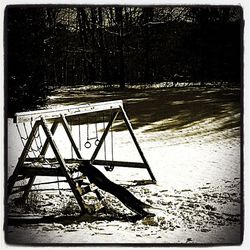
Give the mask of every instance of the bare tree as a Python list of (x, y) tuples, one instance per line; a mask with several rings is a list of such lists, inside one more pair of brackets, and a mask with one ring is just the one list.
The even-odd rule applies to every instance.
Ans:
[(96, 78), (96, 73), (92, 55), (94, 55), (91, 53), (92, 45), (91, 48), (88, 48), (89, 40), (88, 32), (86, 31), (90, 31), (90, 24), (87, 13), (87, 9), (85, 8), (78, 8), (77, 11), (77, 17), (79, 25), (79, 33), (82, 49), (82, 51), (85, 63), (85, 66), (84, 66), (86, 74), (87, 80), (87, 82), (93, 82)]
[(117, 37), (117, 45), (119, 56), (119, 74), (120, 88), (125, 88), (124, 69), (124, 48), (123, 27), (123, 7), (115, 7), (115, 16), (117, 27), (118, 36)]
[(143, 36), (144, 52), (145, 56), (144, 73), (144, 81), (150, 83), (152, 80), (151, 58), (151, 54), (150, 49), (151, 51), (150, 44), (150, 27), (151, 23), (153, 20), (153, 8), (151, 7), (147, 7), (149, 8), (144, 8), (143, 11), (142, 16), (143, 14)]

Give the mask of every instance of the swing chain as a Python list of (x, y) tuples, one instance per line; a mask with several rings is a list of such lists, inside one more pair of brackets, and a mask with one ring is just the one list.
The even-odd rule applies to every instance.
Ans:
[(96, 139), (95, 140), (95, 144), (97, 147), (99, 143), (98, 134), (97, 120), (97, 116), (96, 114), (95, 121), (95, 133), (96, 133), (95, 137), (90, 138), (89, 127), (89, 120), (87, 116), (87, 140), (84, 145), (87, 149), (91, 148), (92, 145), (91, 144), (90, 140)]
[[(113, 142), (113, 132), (112, 123), (110, 128), (111, 136), (111, 156), (112, 162), (114, 161), (114, 157)], [(106, 171), (110, 171), (110, 172), (114, 170), (114, 165), (112, 164), (109, 165), (111, 166), (106, 166), (104, 167)], [(105, 161), (106, 159), (106, 150), (105, 152)]]
[(78, 133), (79, 135), (78, 134), (79, 140), (79, 148), (81, 152), (81, 119), (79, 115), (78, 117), (78, 125), (79, 123), (78, 128)]

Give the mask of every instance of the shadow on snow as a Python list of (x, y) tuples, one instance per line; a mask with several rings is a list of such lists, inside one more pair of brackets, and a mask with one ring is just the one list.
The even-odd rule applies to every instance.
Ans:
[[(122, 99), (124, 103), (124, 106), (131, 121), (134, 129), (147, 126), (143, 132), (151, 132), (169, 130), (177, 130), (187, 128), (198, 122), (208, 120), (221, 122), (217, 130), (221, 130), (235, 128), (240, 126), (240, 89), (182, 88), (168, 88), (166, 89), (145, 89), (141, 90), (137, 89), (115, 90), (98, 90), (85, 91), (76, 89), (64, 91), (58, 91), (59, 96), (55, 99), (51, 99), (48, 104), (77, 105), (87, 103), (92, 103)], [(125, 129), (124, 123), (120, 123), (114, 126), (114, 130), (121, 131)]]

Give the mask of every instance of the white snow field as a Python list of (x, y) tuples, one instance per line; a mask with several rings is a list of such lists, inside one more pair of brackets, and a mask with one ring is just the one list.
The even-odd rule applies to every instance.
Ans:
[[(242, 185), (240, 119), (240, 91), (236, 89), (218, 89), (214, 88), (206, 89), (187, 88), (142, 90), (110, 91), (104, 90), (86, 91), (82, 88), (69, 89), (65, 88), (54, 92), (48, 101), (46, 108), (51, 108), (71, 104), (92, 103), (110, 100), (122, 99), (126, 110), (132, 124), (137, 139), (157, 181), (157, 184), (131, 186), (127, 187), (137, 198), (155, 207), (149, 210), (156, 216), (133, 221), (129, 219), (135, 215), (113, 196), (102, 191), (107, 207), (107, 213), (98, 213), (94, 215), (78, 216), (79, 208), (72, 193), (68, 191), (32, 192), (30, 199), (30, 208), (26, 206), (25, 214), (44, 216), (52, 215), (63, 218), (52, 222), (29, 224), (11, 224), (6, 229), (6, 238), (8, 243), (15, 244), (115, 244), (222, 244), (240, 244), (242, 237)], [(114, 160), (141, 161), (136, 149), (127, 130), (118, 119), (113, 128), (114, 146)], [(112, 172), (105, 171), (103, 167), (98, 167), (106, 176), (116, 183), (127, 184), (133, 184), (132, 180), (150, 179), (146, 170), (116, 167)], [(15, 125), (12, 120), (8, 118), (8, 174), (12, 173), (22, 149), (22, 144)], [(71, 148), (60, 126), (55, 135), (55, 139), (64, 158), (71, 157)], [(15, 203), (13, 199), (9, 199), (9, 213), (14, 214), (24, 213), (24, 208)], [(88, 149), (82, 147), (81, 152), (85, 158), (89, 158), (95, 147)], [(78, 126), (73, 126), (72, 134), (79, 145), (79, 133)], [(56, 178), (38, 177), (36, 183), (48, 181)], [(86, 126), (82, 128), (82, 141), (86, 141)], [(103, 125), (100, 121), (97, 126), (100, 135)], [(89, 195), (86, 199), (89, 203), (94, 199), (94, 195)], [(60, 183), (60, 189), (67, 188), (67, 184)], [(104, 158), (102, 149), (97, 158)], [(109, 148), (111, 138), (109, 135), (107, 142)], [(91, 130), (96, 125), (89, 124)], [(110, 148), (108, 151), (110, 159)]]

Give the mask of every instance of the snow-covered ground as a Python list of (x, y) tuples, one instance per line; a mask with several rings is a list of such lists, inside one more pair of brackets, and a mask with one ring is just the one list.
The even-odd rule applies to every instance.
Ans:
[[(124, 92), (92, 91), (88, 92), (77, 89), (61, 89), (49, 98), (47, 107), (55, 107), (68, 104), (91, 103), (109, 100), (123, 99), (125, 108), (135, 130), (136, 137), (157, 180), (157, 185), (129, 186), (129, 190), (138, 198), (154, 207), (150, 211), (155, 213), (155, 217), (132, 221), (133, 214), (115, 198), (109, 194), (103, 192), (107, 206), (107, 213), (73, 218), (69, 221), (60, 215), (74, 215), (79, 209), (71, 192), (64, 191), (60, 194), (56, 191), (47, 193), (32, 192), (32, 209), (29, 213), (44, 215), (56, 215), (60, 218), (50, 223), (12, 225), (8, 226), (6, 233), (9, 242), (17, 244), (42, 243), (152, 243), (170, 243), (237, 244), (241, 242), (241, 165), (240, 112), (239, 90), (231, 89), (195, 89), (189, 88), (154, 90), (128, 90)], [(128, 132), (119, 120), (113, 128), (114, 148), (114, 160), (139, 161), (141, 160)], [(8, 124), (8, 171), (10, 175), (23, 148), (15, 125), (10, 118)], [(115, 168), (111, 173), (100, 168), (106, 176), (117, 183), (127, 183), (134, 180), (149, 179), (148, 171), (139, 169)], [(63, 133), (62, 127), (59, 127), (55, 137), (61, 152), (66, 158), (71, 157), (71, 149)], [(95, 148), (86, 149), (82, 145), (81, 152), (85, 158), (89, 157)], [(79, 146), (79, 126), (73, 126), (72, 131), (74, 137)], [(17, 213), (23, 209), (11, 203), (10, 213)], [(86, 142), (86, 124), (81, 131), (82, 141)], [(107, 141), (107, 158), (111, 158), (109, 146), (111, 141), (110, 135)], [(100, 121), (97, 126), (100, 136), (103, 125)], [(37, 182), (45, 182), (50, 178), (37, 178)], [(104, 154), (102, 149), (97, 158), (103, 159)], [(93, 195), (86, 198), (88, 202), (93, 199)], [(60, 188), (66, 188), (65, 184), (60, 183)], [(21, 133), (25, 132), (23, 127), (20, 127)], [(90, 128), (93, 129), (94, 125), (90, 123)]]

